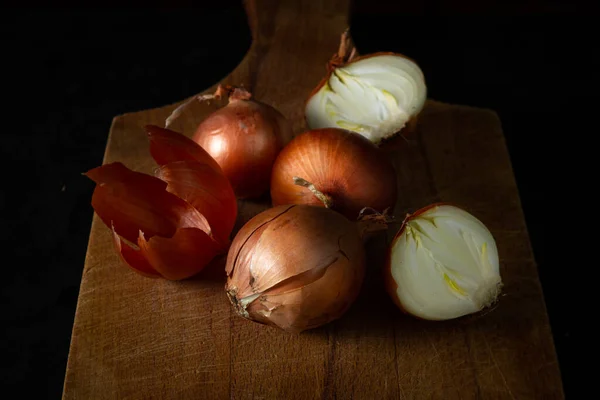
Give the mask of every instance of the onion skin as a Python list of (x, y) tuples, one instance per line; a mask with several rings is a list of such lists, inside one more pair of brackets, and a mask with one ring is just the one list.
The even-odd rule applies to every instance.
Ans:
[(167, 190), (186, 201), (206, 217), (214, 237), (221, 243), (230, 244), (230, 235), (234, 227), (237, 215), (237, 202), (231, 186), (220, 170), (212, 169), (209, 165), (198, 162), (188, 161), (180, 161), (162, 165), (156, 172), (156, 177), (168, 183)]
[(145, 277), (175, 280), (185, 279), (198, 273), (218, 255), (227, 252), (230, 242), (229, 238), (237, 215), (237, 204), (233, 190), (217, 163), (198, 145), (180, 133), (150, 125), (145, 128), (149, 138), (150, 153), (160, 167), (157, 171), (158, 177), (133, 171), (118, 162), (103, 165), (88, 171), (84, 174), (96, 183), (92, 198), (92, 205), (95, 212), (106, 225), (111, 228), (114, 246), (124, 264)]
[(217, 110), (203, 121), (197, 128), (192, 139), (208, 152), (218, 163), (229, 180), (238, 198), (250, 198), (257, 197), (268, 191), (272, 166), (279, 152), (294, 137), (291, 125), (282, 114), (273, 107), (255, 100), (231, 98), (228, 105)]
[(223, 173), (217, 162), (201, 147), (188, 137), (169, 129), (159, 127), (155, 125), (146, 125), (145, 127), (149, 140), (149, 150), (152, 157), (159, 166), (163, 166), (175, 162), (194, 161), (206, 165), (217, 172)]
[(358, 296), (365, 274), (365, 254), (362, 240), (357, 224), (350, 221), (338, 213), (324, 208), (302, 205), (286, 205), (272, 208), (260, 213), (243, 226), (234, 239), (227, 257), (226, 271), (228, 277), (225, 289), (236, 312), (243, 317), (256, 322), (277, 327), (288, 332), (297, 333), (326, 324), (342, 316)]
[(324, 207), (323, 203), (307, 188), (294, 184), (294, 177), (300, 177), (310, 182), (319, 190), (331, 198), (333, 202), (332, 208), (352, 220), (356, 220), (360, 211), (366, 206), (381, 212), (394, 207), (397, 199), (397, 189), (395, 169), (389, 160), (374, 144), (360, 134), (337, 128), (326, 128), (307, 131), (299, 135), (281, 151), (273, 167), (271, 182), (271, 196), (273, 205), (292, 204), (305, 204)]

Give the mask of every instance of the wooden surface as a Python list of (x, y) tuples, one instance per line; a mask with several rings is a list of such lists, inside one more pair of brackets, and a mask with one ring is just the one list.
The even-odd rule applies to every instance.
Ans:
[[(223, 260), (218, 260), (195, 278), (181, 282), (147, 279), (122, 266), (113, 248), (109, 229), (94, 215), (73, 330), (63, 395), (64, 399), (310, 399), (314, 398), (363, 399), (413, 398), (468, 399), (551, 399), (563, 397), (559, 371), (538, 276), (500, 123), (492, 111), (429, 101), (419, 121), (414, 141), (388, 152), (398, 169), (399, 201), (395, 210), (396, 216), (438, 200), (459, 203), (480, 218), (495, 236), (500, 253), (504, 292), (497, 308), (484, 316), (440, 323), (414, 320), (398, 311), (382, 289), (381, 268), (386, 244), (396, 228), (368, 243), (368, 273), (360, 297), (342, 319), (323, 327), (296, 336), (234, 316), (224, 291), (225, 276)], [(326, 61), (336, 51), (339, 35), (347, 25), (347, 1), (329, 2), (327, 7), (308, 1), (287, 2), (275, 9), (276, 1), (247, 5), (255, 42), (243, 62), (224, 82), (249, 86), (257, 98), (274, 106), (293, 121), (295, 133), (304, 130), (303, 107), (306, 96), (323, 75)], [(150, 173), (154, 167), (142, 127), (147, 123), (161, 124), (174, 106), (118, 116), (113, 121), (104, 162), (122, 161), (132, 169)], [(196, 105), (172, 127), (190, 136), (197, 124), (217, 105)], [(265, 202), (240, 202), (240, 215), (236, 228), (269, 205)]]

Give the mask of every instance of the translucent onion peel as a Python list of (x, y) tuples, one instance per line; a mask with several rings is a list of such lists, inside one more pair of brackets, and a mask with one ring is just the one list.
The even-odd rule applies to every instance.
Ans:
[(339, 213), (326, 208), (303, 205), (286, 205), (272, 208), (260, 213), (244, 225), (233, 240), (227, 259), (226, 269), (227, 277), (226, 291), (235, 311), (241, 316), (259, 323), (271, 325), (289, 332), (299, 332), (317, 327), (341, 317), (356, 299), (363, 281), (365, 269), (365, 256), (363, 241), (367, 233), (383, 229), (387, 226), (382, 215), (366, 216), (365, 221), (351, 222)]
[(419, 318), (429, 320), (447, 320), (479, 312), (496, 302), (502, 288), (497, 247), (492, 234), (480, 220), (461, 208), (447, 204), (434, 204), (407, 216), (389, 248), (388, 261), (385, 269), (386, 275), (386, 286), (389, 294), (397, 305), (404, 311)]
[(205, 216), (212, 229), (213, 234), (221, 243), (227, 243), (235, 222), (237, 214), (237, 202), (231, 186), (225, 177), (209, 165), (194, 161), (179, 161), (161, 166), (156, 173), (157, 177), (168, 183), (167, 190), (186, 201)]
[(305, 108), (306, 121), (310, 129), (333, 127), (345, 129), (359, 133), (378, 145), (383, 140), (391, 138), (416, 119), (423, 107), (427, 97), (427, 89), (423, 73), (416, 62), (400, 54), (386, 52), (371, 54), (359, 57), (354, 57), (356, 53), (350, 41), (348, 32), (345, 32), (338, 52), (329, 63), (327, 75), (317, 86), (310, 95)]
[(223, 173), (219, 165), (211, 155), (200, 146), (199, 146), (191, 139), (182, 134), (163, 128), (153, 125), (148, 125), (145, 128), (149, 138), (149, 150), (151, 155), (158, 165), (162, 166), (173, 162), (194, 161), (207, 165), (212, 169), (218, 172)]
[(160, 166), (157, 177), (133, 171), (118, 161), (89, 170), (85, 175), (96, 183), (92, 199), (92, 205), (96, 213), (106, 225), (112, 228), (114, 245), (122, 260), (134, 270), (144, 276), (174, 280), (185, 279), (199, 272), (217, 255), (226, 252), (230, 243), (229, 238), (237, 213), (237, 205), (233, 190), (216, 162), (192, 140), (176, 132), (149, 125), (146, 129), (150, 140), (150, 152)]

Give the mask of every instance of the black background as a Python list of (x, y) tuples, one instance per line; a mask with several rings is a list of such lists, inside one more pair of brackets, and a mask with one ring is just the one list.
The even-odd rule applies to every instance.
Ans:
[[(182, 9), (158, 4), (153, 8), (107, 9), (59, 8), (67, 3), (44, 9), (3, 9), (0, 18), (0, 30), (3, 109), (0, 154), (3, 166), (0, 206), (3, 218), (0, 240), (8, 255), (2, 258), (1, 312), (3, 324), (1, 380), (5, 384), (19, 390), (20, 398), (37, 391), (44, 397), (58, 398), (61, 393), (75, 308), (93, 210), (90, 205), (93, 184), (80, 173), (101, 164), (112, 116), (163, 105), (199, 92), (227, 75), (241, 60), (251, 42), (242, 3), (226, 1), (208, 5), (196, 3), (194, 8)], [(587, 65), (571, 44), (589, 36), (590, 24), (580, 21), (585, 10), (576, 4), (525, 2), (510, 6), (500, 2), (428, 2), (391, 6), (384, 1), (355, 1), (351, 21), (354, 39), (361, 54), (380, 50), (401, 52), (417, 60), (426, 74), (431, 99), (494, 108), (501, 117), (543, 286), (567, 395), (572, 390), (574, 373), (570, 351), (573, 334), (566, 303), (559, 298), (566, 288), (557, 267), (546, 256), (544, 234), (549, 227), (541, 205), (547, 200), (546, 145), (552, 135), (561, 135), (554, 123), (573, 96), (589, 96), (571, 90), (590, 84), (583, 68), (575, 75), (566, 74), (568, 65)]]

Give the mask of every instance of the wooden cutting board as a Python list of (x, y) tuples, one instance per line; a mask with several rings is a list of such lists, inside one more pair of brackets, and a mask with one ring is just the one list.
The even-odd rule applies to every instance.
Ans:
[[(94, 215), (75, 319), (63, 395), (64, 399), (308, 399), (317, 398), (362, 399), (419, 398), (552, 399), (564, 396), (546, 310), (517, 190), (498, 116), (493, 111), (429, 101), (420, 119), (414, 139), (388, 151), (398, 171), (399, 199), (395, 212), (397, 216), (439, 200), (459, 203), (483, 221), (495, 236), (500, 254), (504, 293), (496, 309), (482, 317), (435, 323), (416, 320), (401, 314), (384, 292), (380, 271), (387, 241), (398, 227), (368, 243), (369, 270), (359, 299), (339, 321), (297, 336), (244, 320), (233, 313), (224, 291), (224, 260), (217, 260), (198, 276), (182, 282), (147, 279), (123, 267), (112, 246), (110, 230)], [(303, 107), (306, 97), (325, 72), (325, 64), (337, 48), (340, 33), (347, 27), (348, 0), (321, 2), (302, 1), (246, 3), (255, 42), (244, 60), (223, 82), (251, 88), (257, 98), (277, 108), (293, 122), (295, 133), (304, 130)], [(161, 108), (117, 116), (112, 124), (104, 162), (121, 161), (134, 170), (151, 173), (154, 167), (142, 127), (146, 124), (162, 125), (175, 104)], [(172, 126), (190, 137), (197, 124), (218, 106), (196, 104)], [(239, 202), (240, 214), (235, 231), (252, 216), (268, 207), (268, 202)]]

